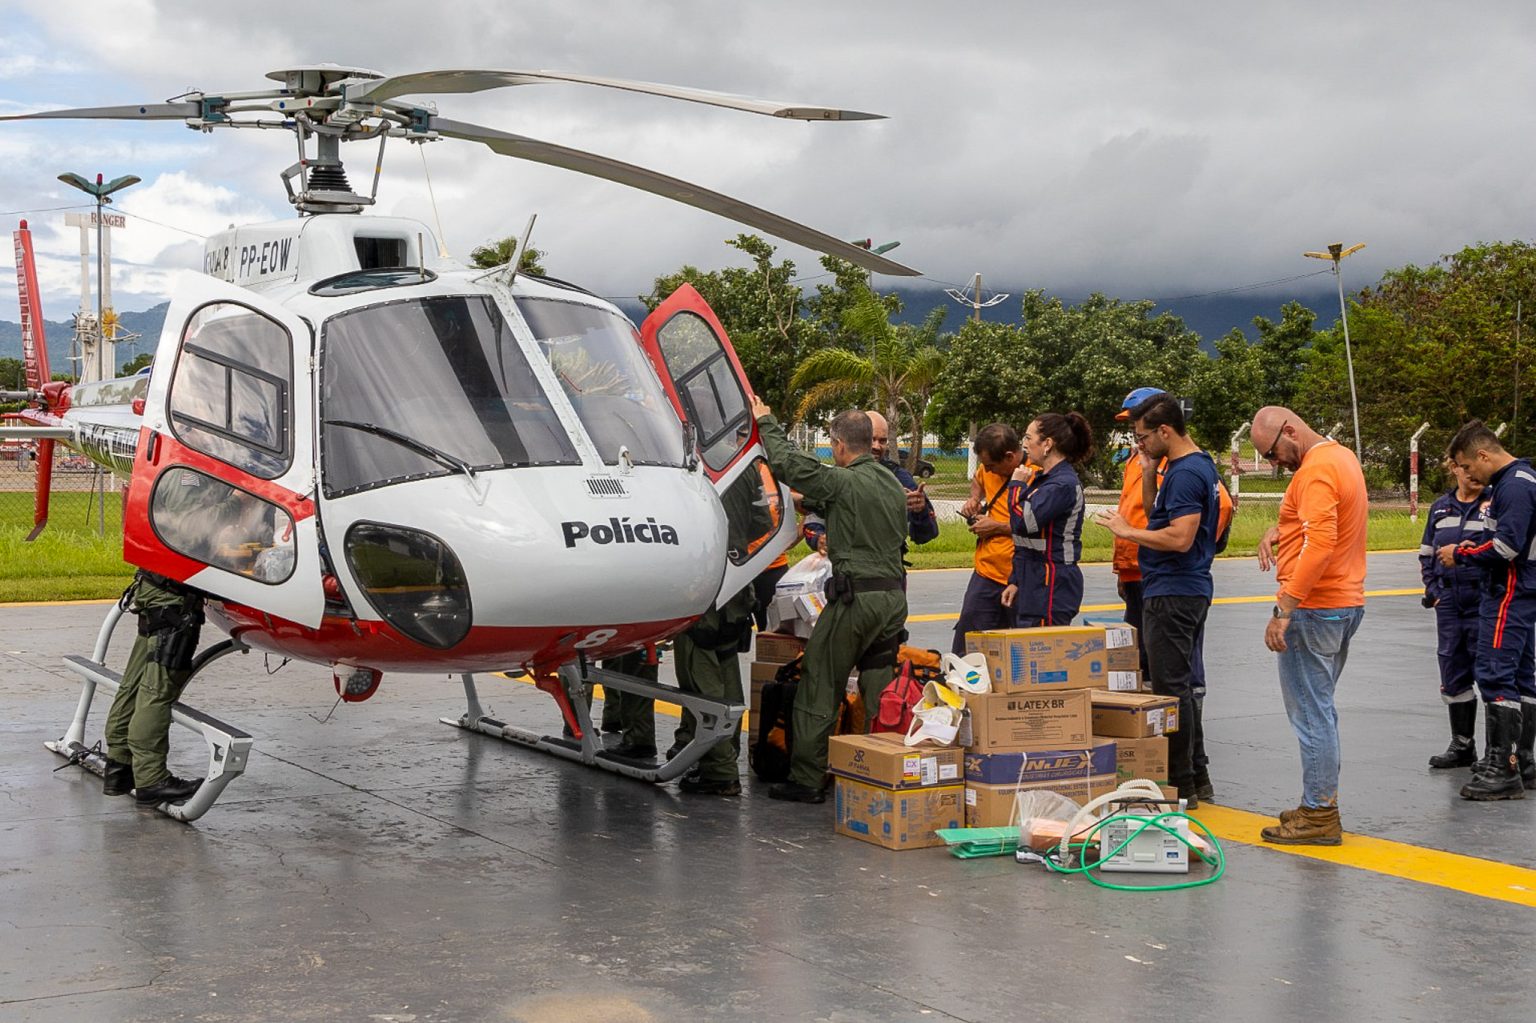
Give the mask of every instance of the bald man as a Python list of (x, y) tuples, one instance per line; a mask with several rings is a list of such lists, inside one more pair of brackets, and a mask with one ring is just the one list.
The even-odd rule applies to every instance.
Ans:
[(1334, 694), (1353, 636), (1363, 620), (1368, 506), (1365, 482), (1355, 453), (1315, 432), (1295, 411), (1282, 407), (1265, 407), (1255, 414), (1250, 434), (1256, 450), (1268, 461), (1293, 473), (1279, 510), (1279, 522), (1262, 537), (1257, 557), (1261, 571), (1275, 566), (1279, 587), (1264, 637), (1267, 647), (1278, 654), (1279, 678), (1287, 714), (1300, 745), (1303, 770), (1303, 799), (1297, 809), (1280, 814), (1279, 825), (1262, 829), (1264, 840), (1281, 844), (1339, 845), (1342, 833), (1338, 805), (1340, 754)]
[(904, 467), (889, 457), (890, 447), (889, 426), (885, 417), (878, 412), (867, 411), (873, 430), (871, 453), (875, 459), (892, 472), (907, 492), (908, 533), (914, 543), (923, 544), (937, 537), (939, 531), (935, 511), (923, 488)]

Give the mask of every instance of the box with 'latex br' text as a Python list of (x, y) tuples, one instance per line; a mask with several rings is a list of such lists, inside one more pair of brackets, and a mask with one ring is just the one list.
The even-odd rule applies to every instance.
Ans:
[[(1058, 749), (1084, 747), (1090, 743), (1092, 712), (1088, 689), (1027, 694), (996, 693), (965, 696), (968, 722), (961, 728), (961, 736), (968, 749), (979, 752), (992, 752), (1002, 750)], [(968, 740), (964, 738), (967, 725), (970, 733)]]

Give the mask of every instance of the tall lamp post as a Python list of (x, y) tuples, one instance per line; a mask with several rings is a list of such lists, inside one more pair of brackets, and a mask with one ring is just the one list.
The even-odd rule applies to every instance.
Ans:
[(102, 242), (104, 224), (103, 205), (111, 203), (110, 194), (140, 182), (141, 178), (134, 175), (125, 175), (104, 183), (102, 174), (97, 173), (94, 184), (83, 176), (71, 172), (58, 175), (59, 180), (94, 197), (96, 203), (95, 222), (97, 237), (97, 342), (95, 379), (100, 380), (108, 379), (116, 373), (108, 372), (104, 366), (106, 343), (104, 313), (104, 254)]
[(1357, 396), (1345, 300), (1340, 269), (1342, 259), (1363, 249), (1366, 243), (1357, 243), (1347, 248), (1341, 243), (1328, 244), (1326, 252), (1304, 252), (1305, 257), (1330, 261), (1337, 283), (1346, 351), (1346, 360), (1350, 387), (1356, 455), (1363, 463), (1364, 457), (1360, 434)]

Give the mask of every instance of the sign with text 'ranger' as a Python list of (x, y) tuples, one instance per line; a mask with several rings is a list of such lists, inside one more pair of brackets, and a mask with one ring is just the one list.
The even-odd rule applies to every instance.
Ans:
[(652, 516), (636, 523), (627, 516), (622, 518), (611, 517), (603, 523), (588, 523), (580, 521), (566, 521), (561, 524), (566, 548), (574, 548), (578, 541), (586, 540), (599, 545), (618, 543), (662, 544), (676, 546), (680, 543), (674, 526), (659, 524)]

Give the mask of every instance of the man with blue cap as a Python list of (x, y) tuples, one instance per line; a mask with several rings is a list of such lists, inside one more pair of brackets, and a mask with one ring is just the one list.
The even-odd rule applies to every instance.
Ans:
[[(1143, 627), (1143, 582), (1138, 560), (1139, 548), (1136, 543), (1116, 537), (1114, 541), (1113, 568), (1117, 576), (1119, 594), (1125, 603), (1124, 620), (1136, 628), (1141, 639)], [(1123, 485), (1117, 511), (1134, 528), (1147, 529), (1148, 515), (1143, 503), (1143, 472), (1134, 444), (1125, 464)], [(1214, 799), (1214, 788), (1209, 773), (1209, 759), (1204, 748), (1202, 728), (1193, 737), (1192, 746), (1195, 794), (1200, 801)], [(1203, 658), (1203, 625), (1196, 638), (1191, 665), (1191, 688), (1196, 704), (1203, 704), (1206, 688), (1206, 676)], [(1132, 409), (1154, 396), (1166, 393), (1161, 387), (1145, 386), (1129, 391), (1122, 404), (1122, 409), (1115, 417), (1118, 422), (1128, 422)], [(1142, 678), (1151, 677), (1144, 642), (1139, 644)], [(1228, 517), (1231, 513), (1230, 498), (1223, 492), (1223, 511)], [(1159, 483), (1163, 469), (1159, 466)]]

